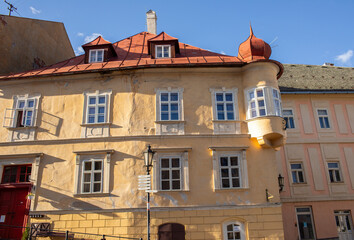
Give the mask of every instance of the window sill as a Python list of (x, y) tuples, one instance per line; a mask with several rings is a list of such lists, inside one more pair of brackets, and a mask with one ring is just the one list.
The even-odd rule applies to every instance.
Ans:
[(248, 187), (246, 188), (226, 188), (214, 189), (214, 192), (227, 192), (236, 190), (237, 191), (247, 191), (251, 189)]
[(307, 182), (304, 182), (300, 183), (292, 183), (293, 186), (303, 186), (308, 185)]
[(212, 122), (220, 123), (231, 122), (242, 122), (244, 121), (236, 120), (212, 120)]
[(108, 193), (76, 193), (78, 194), (73, 194), (74, 197), (81, 197), (79, 198), (86, 197), (103, 197), (111, 195)]
[(330, 182), (330, 184), (339, 185), (345, 184), (345, 182), (343, 181), (337, 181), (335, 182)]
[(163, 120), (165, 121), (161, 120), (159, 121), (155, 121), (155, 123), (160, 124), (175, 124), (180, 123), (184, 123), (187, 121), (179, 120)]
[(109, 123), (85, 123), (79, 125), (83, 127), (98, 126), (109, 126), (113, 123), (107, 122)]
[(274, 118), (283, 118), (281, 116), (271, 115), (267, 116), (263, 116), (251, 118), (244, 120), (247, 122), (255, 120), (263, 119)]
[(38, 127), (36, 126), (27, 126), (23, 127), (4, 127), (10, 130), (14, 130), (27, 129), (35, 129)]
[(157, 190), (156, 194), (157, 193), (172, 192), (190, 192), (190, 190), (185, 190), (183, 189), (179, 190), (176, 189), (172, 190)]

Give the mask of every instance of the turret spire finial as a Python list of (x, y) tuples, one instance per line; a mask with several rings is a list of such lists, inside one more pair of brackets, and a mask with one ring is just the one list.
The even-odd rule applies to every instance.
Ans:
[(251, 20), (250, 23), (250, 36), (254, 35), (253, 32), (253, 30), (251, 24)]

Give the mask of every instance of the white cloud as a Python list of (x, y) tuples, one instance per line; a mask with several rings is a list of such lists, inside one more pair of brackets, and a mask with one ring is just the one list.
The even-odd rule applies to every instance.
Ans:
[(77, 36), (82, 37), (84, 36), (84, 34), (80, 32), (79, 33), (78, 31)]
[(102, 36), (102, 34), (98, 33), (93, 33), (90, 35), (85, 37), (84, 42), (85, 40), (85, 44), (86, 43), (90, 42), (95, 39), (99, 36)]
[(84, 52), (83, 48), (81, 46), (76, 48), (78, 49), (75, 51), (75, 55), (77, 56), (83, 54)]
[(221, 54), (225, 55), (227, 54), (223, 51), (221, 51)]
[(32, 14), (37, 14), (41, 13), (41, 11), (34, 8), (35, 7), (30, 6), (30, 10), (32, 11)]
[(353, 56), (353, 52), (354, 54), (353, 50), (348, 50), (347, 52), (340, 55), (336, 56), (335, 60), (339, 61), (344, 64), (349, 63), (350, 60)]

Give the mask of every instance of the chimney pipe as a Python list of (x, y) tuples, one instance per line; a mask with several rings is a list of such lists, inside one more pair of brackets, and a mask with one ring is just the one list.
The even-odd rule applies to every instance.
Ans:
[(154, 34), (157, 34), (156, 29), (156, 23), (157, 21), (156, 12), (152, 10), (150, 10), (146, 13), (147, 27), (147, 32)]

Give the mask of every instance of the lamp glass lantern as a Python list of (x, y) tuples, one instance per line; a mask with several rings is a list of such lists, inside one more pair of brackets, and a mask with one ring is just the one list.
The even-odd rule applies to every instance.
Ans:
[(150, 144), (149, 146), (148, 144), (147, 149), (144, 153), (144, 156), (145, 166), (152, 166), (152, 162), (153, 156), (155, 152), (153, 151), (152, 150)]
[(284, 177), (279, 174), (278, 179), (279, 191), (280, 193), (283, 189), (284, 185)]

